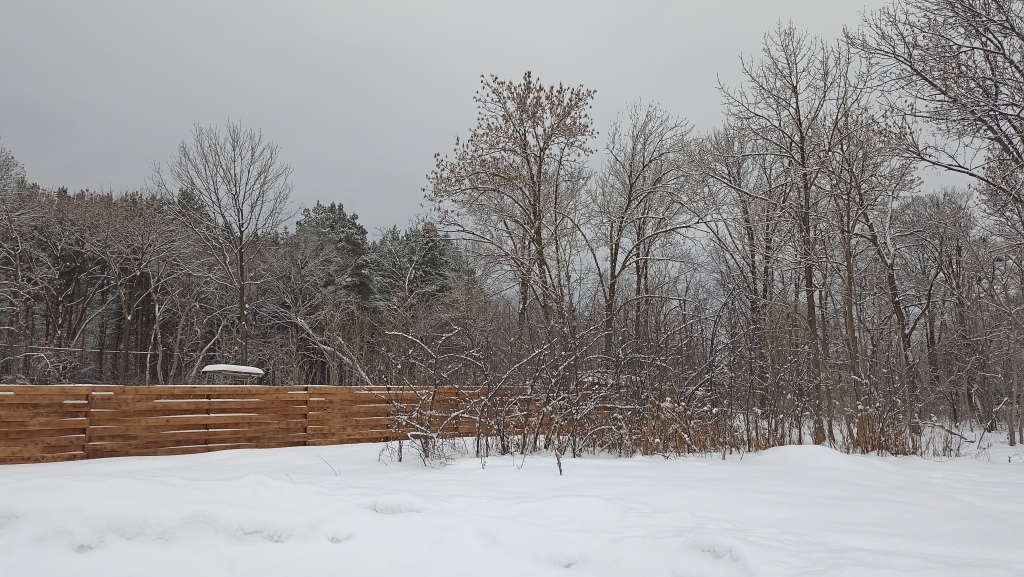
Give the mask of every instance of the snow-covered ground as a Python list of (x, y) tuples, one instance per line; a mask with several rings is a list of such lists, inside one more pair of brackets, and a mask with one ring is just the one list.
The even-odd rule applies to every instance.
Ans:
[(1024, 462), (1009, 449), (943, 462), (921, 459), (845, 455), (820, 447), (784, 447), (738, 458), (588, 458), (567, 460), (561, 478), (551, 457), (489, 458), (485, 466), (471, 457), (437, 468), (378, 460), (380, 444), (223, 452), (189, 456), (106, 459), (66, 463), (0, 466), (0, 576), (312, 576), (643, 576), (855, 576), (876, 575), (979, 576), (1024, 575)]

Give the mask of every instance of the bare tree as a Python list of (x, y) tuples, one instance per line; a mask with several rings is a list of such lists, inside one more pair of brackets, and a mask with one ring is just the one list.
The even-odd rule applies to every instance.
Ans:
[(552, 319), (556, 302), (553, 288), (558, 271), (552, 240), (552, 231), (564, 224), (565, 206), (579, 190), (584, 158), (589, 154), (588, 142), (594, 135), (588, 110), (595, 91), (579, 87), (545, 86), (528, 71), (518, 83), (491, 77), (481, 78), (481, 89), (474, 98), (478, 108), (478, 123), (463, 143), (456, 142), (455, 158), (436, 156), (436, 166), (429, 176), (429, 198), (442, 208), (442, 224), (481, 247), (484, 256), (500, 263), (518, 286), (520, 324), (524, 324), (531, 295), (537, 297), (546, 323)]
[(6, 148), (0, 146), (0, 298), (4, 299), (0, 306), (1, 320), (0, 328), (6, 336), (6, 345), (0, 351), (0, 372), (9, 372), (18, 376), (28, 339), (25, 304), (28, 286), (25, 261), (29, 243), (24, 225), (26, 220), (36, 216), (33, 203), (27, 201), (24, 189), (26, 175), (24, 168)]
[[(874, 63), (886, 98), (892, 131), (901, 137), (905, 155), (935, 167), (972, 177), (985, 208), (996, 224), (992, 228), (994, 245), (1000, 244), (995, 237), (1003, 237), (1009, 246), (990, 262), (1018, 263), (1013, 254), (1024, 240), (1024, 123), (1020, 114), (1024, 96), (1024, 2), (1020, 0), (901, 0), (868, 16), (859, 32), (846, 34), (859, 52)], [(979, 270), (993, 282), (982, 297), (1011, 318), (1005, 337), (1015, 391), (1009, 395), (1009, 426), (1013, 429), (1016, 396), (1019, 314), (1007, 291), (1014, 275), (998, 275), (990, 265)]]
[(825, 173), (827, 156), (843, 137), (843, 121), (857, 105), (863, 92), (862, 79), (858, 77), (848, 49), (842, 45), (828, 43), (781, 24), (765, 35), (764, 56), (760, 62), (744, 62), (745, 83), (740, 89), (722, 89), (730, 116), (765, 145), (762, 153), (777, 158), (784, 168), (791, 212), (796, 228), (797, 245), (796, 263), (802, 273), (800, 280), (804, 303), (803, 319), (810, 354), (807, 377), (814, 393), (814, 439), (816, 443), (824, 442), (826, 434), (833, 443), (831, 422), (826, 426), (827, 409), (830, 405), (823, 377), (826, 364), (827, 344), (822, 314), (821, 288), (825, 283), (826, 269), (822, 266), (821, 243)]
[(1019, 241), (1024, 235), (1024, 181), (1020, 176), (1024, 161), (1024, 122), (1021, 117), (1024, 89), (1024, 3), (1020, 0), (901, 0), (868, 16), (860, 32), (847, 34), (858, 51), (874, 63), (897, 132), (903, 136), (906, 153), (930, 165), (974, 177), (992, 212), (1010, 221)]
[(280, 147), (264, 138), (262, 132), (243, 128), (241, 124), (231, 123), (223, 131), (217, 127), (195, 126), (192, 143), (182, 141), (177, 154), (168, 164), (169, 180), (157, 166), (155, 180), (158, 189), (178, 197), (178, 217), (208, 249), (219, 273), (214, 280), (221, 285), (232, 289), (237, 297), (236, 332), (238, 344), (237, 361), (245, 365), (248, 361), (248, 344), (250, 332), (249, 289), (259, 282), (251, 265), (266, 243), (292, 215), (289, 208), (292, 167), (280, 159)]
[(628, 107), (627, 117), (613, 123), (607, 138), (605, 166), (599, 174), (596, 184), (589, 189), (583, 215), (592, 238), (591, 252), (598, 274), (604, 305), (604, 355), (613, 357), (614, 336), (618, 327), (616, 320), (621, 307), (620, 284), (632, 272), (635, 283), (632, 303), (641, 311), (650, 295), (650, 274), (654, 249), (672, 235), (692, 225), (702, 211), (686, 198), (686, 154), (691, 127), (682, 120), (674, 117), (657, 105), (644, 106), (638, 103)]

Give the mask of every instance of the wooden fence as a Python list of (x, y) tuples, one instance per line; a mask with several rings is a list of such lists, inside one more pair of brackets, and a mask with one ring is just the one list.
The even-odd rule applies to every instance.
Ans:
[[(398, 411), (424, 401), (411, 391), (396, 391), (385, 388), (230, 386), (180, 386), (0, 385), (0, 464), (59, 461), (118, 456), (171, 455), (240, 448), (263, 448), (372, 442), (405, 439), (410, 431), (399, 424)], [(454, 390), (441, 390), (435, 398), (440, 401), (454, 398)], [(462, 434), (473, 434), (468, 426)], [(457, 427), (448, 434), (460, 434)]]

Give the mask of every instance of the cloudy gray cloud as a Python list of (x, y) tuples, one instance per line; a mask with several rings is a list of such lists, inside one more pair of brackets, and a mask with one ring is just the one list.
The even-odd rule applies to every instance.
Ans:
[(224, 124), (229, 118), (263, 130), (294, 166), (295, 201), (309, 205), (318, 200), (342, 202), (370, 228), (407, 223), (420, 209), (425, 176), (433, 164), (433, 152), (451, 150), (455, 134), (465, 134), (476, 116), (471, 98), (483, 73), (515, 78), (530, 69), (546, 83), (582, 84), (597, 91), (592, 117), (601, 131), (627, 103), (640, 99), (656, 101), (705, 130), (721, 121), (717, 80), (733, 85), (739, 81), (739, 54), (757, 55), (763, 32), (781, 19), (825, 37), (838, 37), (844, 24), (855, 25), (860, 12), (881, 6), (884, 0), (757, 0), (610, 2), (562, 2), (540, 1), (329, 2), (179, 1), (174, 2), (7, 0), (0, 12), (0, 139), (26, 166), (30, 179), (49, 187), (127, 190), (144, 185), (154, 162), (168, 159), (195, 124)]

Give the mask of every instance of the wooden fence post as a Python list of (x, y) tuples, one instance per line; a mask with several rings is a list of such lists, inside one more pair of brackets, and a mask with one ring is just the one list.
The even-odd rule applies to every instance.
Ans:
[(93, 398), (96, 393), (90, 389), (88, 396), (86, 397), (85, 428), (85, 432), (82, 450), (84, 459), (89, 459), (89, 446), (92, 438), (91, 415), (93, 404)]
[(305, 405), (305, 411), (303, 415), (303, 446), (309, 446), (309, 415), (310, 409), (309, 400), (310, 388), (308, 385), (303, 387), (306, 394)]

